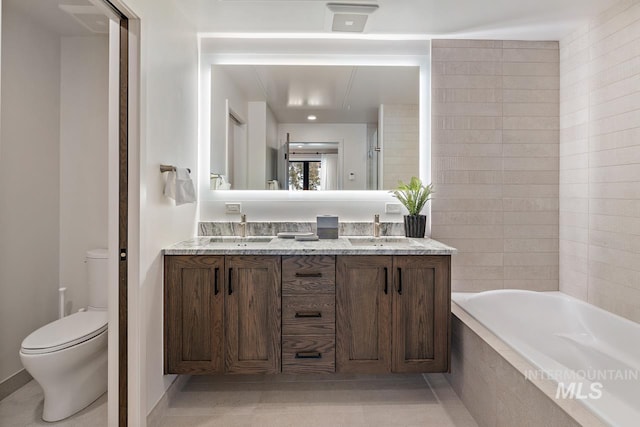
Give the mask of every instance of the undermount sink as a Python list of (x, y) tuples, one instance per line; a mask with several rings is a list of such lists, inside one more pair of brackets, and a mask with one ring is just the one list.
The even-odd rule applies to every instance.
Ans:
[(209, 244), (229, 245), (243, 247), (247, 246), (262, 245), (269, 243), (273, 240), (273, 236), (249, 236), (247, 237), (211, 237), (209, 240)]
[(373, 246), (392, 247), (396, 247), (415, 246), (416, 243), (406, 238), (402, 237), (381, 237), (377, 238), (373, 237), (366, 237), (362, 238), (348, 238), (349, 242), (354, 246)]

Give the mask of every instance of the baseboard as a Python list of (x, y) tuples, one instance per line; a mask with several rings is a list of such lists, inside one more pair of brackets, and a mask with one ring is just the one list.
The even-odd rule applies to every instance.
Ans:
[(23, 369), (0, 383), (0, 400), (2, 400), (29, 382), (33, 377), (25, 370)]
[(156, 427), (160, 425), (165, 414), (166, 413), (170, 403), (178, 392), (180, 392), (191, 376), (189, 375), (178, 375), (175, 380), (170, 386), (147, 417), (147, 427)]

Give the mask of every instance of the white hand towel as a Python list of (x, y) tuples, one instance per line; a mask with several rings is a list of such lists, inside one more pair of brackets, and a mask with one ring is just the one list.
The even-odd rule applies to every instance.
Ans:
[(175, 199), (176, 177), (176, 172), (174, 171), (168, 171), (167, 174), (163, 193), (165, 197), (168, 197), (172, 199)]
[(176, 190), (175, 201), (177, 206), (188, 203), (195, 203), (196, 199), (195, 188), (189, 172), (186, 168), (178, 168), (176, 171)]
[(195, 188), (190, 176), (189, 171), (185, 168), (177, 168), (176, 172), (170, 171), (168, 174), (164, 189), (164, 195), (175, 200), (176, 207), (177, 206), (188, 203), (193, 203), (196, 201)]

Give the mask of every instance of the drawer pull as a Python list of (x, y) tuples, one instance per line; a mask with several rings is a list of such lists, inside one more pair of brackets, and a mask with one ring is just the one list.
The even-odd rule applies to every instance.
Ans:
[(311, 311), (307, 312), (296, 312), (295, 314), (295, 318), (320, 318), (322, 317), (322, 313), (318, 311)]
[(297, 352), (296, 351), (295, 358), (300, 359), (321, 359), (322, 356), (320, 352)]
[(304, 273), (296, 272), (295, 275), (295, 277), (302, 278), (317, 278), (322, 277), (322, 273), (321, 272), (311, 273)]

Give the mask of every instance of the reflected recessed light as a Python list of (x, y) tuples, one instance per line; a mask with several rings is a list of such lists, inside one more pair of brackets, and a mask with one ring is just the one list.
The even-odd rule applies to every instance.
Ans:
[(318, 118), (314, 115), (308, 115), (307, 118), (308, 120), (313, 121), (317, 119)]

